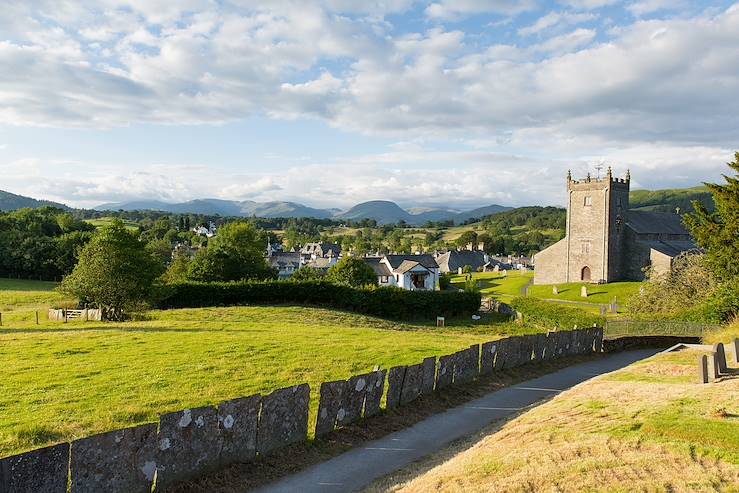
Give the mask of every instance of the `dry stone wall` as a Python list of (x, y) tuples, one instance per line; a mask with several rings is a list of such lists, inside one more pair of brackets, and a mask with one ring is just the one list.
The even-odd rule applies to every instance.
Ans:
[[(220, 404), (160, 415), (159, 422), (105, 433), (6, 458), (0, 459), (0, 493), (68, 493), (98, 492), (114, 493), (149, 492), (198, 476), (231, 463), (251, 461), (256, 457), (307, 439), (310, 396), (310, 386), (303, 384), (274, 391), (266, 396), (257, 395), (225, 401)], [(600, 327), (527, 336), (515, 336), (488, 342), (446, 356), (426, 358), (417, 364), (370, 372), (344, 380), (321, 383), (315, 432), (316, 438), (380, 412), (382, 398), (386, 395), (386, 409), (395, 409), (408, 404), (422, 396), (452, 386), (469, 384), (483, 375), (528, 364), (574, 355), (602, 351), (604, 333)]]

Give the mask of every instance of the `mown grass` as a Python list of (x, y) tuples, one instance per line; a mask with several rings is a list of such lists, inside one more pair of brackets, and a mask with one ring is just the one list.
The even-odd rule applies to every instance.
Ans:
[(478, 440), (470, 443), (442, 463), (438, 460), (417, 464), (400, 474), (374, 485), (366, 491), (565, 491), (736, 491), (739, 483), (739, 378), (726, 378), (719, 382), (707, 385), (697, 383), (697, 352), (687, 351), (679, 353), (661, 354), (604, 377), (594, 379), (565, 392)]
[(344, 378), (380, 367), (418, 363), (426, 356), (446, 354), (508, 334), (536, 331), (490, 317), (479, 320), (450, 320), (447, 327), (440, 330), (425, 323), (401, 323), (344, 312), (293, 306), (277, 307), (239, 307), (152, 311), (134, 321), (122, 323), (81, 322), (0, 329), (0, 359), (3, 363), (3, 391), (0, 396), (0, 457), (59, 441), (156, 420), (156, 414), (215, 403), (228, 399), (269, 391), (308, 381), (314, 393), (312, 421), (317, 407), (316, 393), (321, 382)]
[[(595, 284), (573, 283), (557, 284), (558, 294), (553, 294), (553, 289), (554, 285), (534, 285), (529, 288), (528, 292), (530, 296), (543, 299), (550, 299), (605, 304), (610, 303), (615, 297), (618, 304), (624, 304), (631, 296), (637, 294), (642, 283), (640, 282), (616, 282), (612, 283), (599, 285)], [(582, 286), (586, 286), (588, 290), (588, 294), (587, 298), (581, 296), (581, 290)]]
[[(103, 227), (107, 226), (111, 224), (115, 218), (113, 217), (100, 217), (102, 218), (89, 219), (85, 221), (99, 229)], [(123, 220), (124, 226), (128, 229), (132, 231), (138, 231), (139, 227), (136, 222), (127, 220)]]
[(0, 282), (0, 312), (2, 316), (2, 327), (27, 326), (36, 323), (36, 312), (38, 312), (40, 324), (47, 324), (48, 308), (59, 306), (72, 306), (77, 303), (67, 298), (54, 290), (58, 285), (58, 283), (42, 281), (7, 279), (2, 278)]
[[(511, 270), (505, 275), (499, 272), (492, 272), (472, 273), (473, 279), (477, 281), (481, 292), (484, 297), (508, 298), (520, 296), (522, 290), (530, 281), (534, 277), (532, 272), (522, 273), (516, 270)], [(465, 282), (465, 274), (461, 275), (454, 275), (451, 280), (452, 284), (457, 287), (462, 288)]]

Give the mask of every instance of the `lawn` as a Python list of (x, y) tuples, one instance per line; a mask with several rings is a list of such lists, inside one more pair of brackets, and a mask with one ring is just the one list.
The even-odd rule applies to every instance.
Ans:
[[(494, 297), (498, 298), (513, 297), (521, 296), (521, 290), (530, 282), (533, 277), (533, 272), (520, 273), (522, 271), (512, 270), (505, 275), (500, 272), (490, 272), (472, 273), (473, 279), (478, 282), (483, 297)], [(462, 288), (465, 282), (465, 275), (454, 275), (451, 281), (454, 286)]]
[(422, 462), (367, 490), (410, 492), (435, 491), (619, 491), (736, 491), (739, 483), (739, 377), (707, 385), (697, 384), (697, 352), (687, 351), (674, 354), (658, 355), (601, 378), (596, 378), (563, 393), (501, 427), (491, 427), (487, 433), (430, 460)]
[[(113, 217), (100, 217), (102, 218), (89, 219), (85, 221), (99, 229), (100, 228), (110, 225), (115, 218)], [(126, 220), (122, 220), (126, 228), (132, 231), (138, 231), (139, 227), (137, 223), (133, 221)]]
[[(618, 304), (624, 304), (629, 297), (638, 293), (642, 282), (613, 282), (615, 283), (601, 284), (567, 283), (556, 285), (558, 289), (558, 294), (553, 294), (553, 289), (554, 285), (534, 285), (529, 288), (528, 292), (529, 296), (544, 299), (550, 299), (583, 302), (605, 304), (609, 304), (615, 296)], [(589, 293), (587, 298), (581, 297), (581, 287), (586, 285)]]
[(308, 381), (315, 395), (321, 382), (344, 378), (380, 367), (417, 363), (427, 356), (447, 354), (507, 334), (536, 331), (490, 317), (477, 322), (470, 320), (450, 320), (449, 327), (440, 330), (427, 324), (405, 324), (355, 314), (321, 309), (290, 306), (281, 307), (239, 307), (191, 309), (147, 312), (140, 320), (117, 324), (96, 322), (44, 323), (0, 330), (0, 358), (3, 362), (3, 391), (0, 396), (0, 457), (63, 440), (155, 420), (158, 414), (254, 394)]
[(0, 313), (2, 313), (2, 327), (27, 326), (31, 323), (35, 325), (36, 311), (39, 315), (40, 324), (46, 323), (49, 307), (56, 306), (70, 306), (76, 304), (59, 293), (53, 290), (59, 284), (52, 282), (10, 279), (0, 278)]

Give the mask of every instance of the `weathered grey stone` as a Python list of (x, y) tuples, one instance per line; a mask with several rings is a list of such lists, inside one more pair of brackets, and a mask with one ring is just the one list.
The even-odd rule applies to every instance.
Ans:
[(344, 418), (345, 410), (343, 409), (344, 399), (348, 383), (345, 379), (340, 381), (328, 382), (322, 383), (320, 389), (320, 396), (316, 426), (315, 431), (315, 436), (318, 437), (334, 431), (339, 417)]
[(544, 354), (546, 345), (546, 334), (538, 334), (534, 336), (534, 358), (537, 362), (541, 362), (544, 358)]
[(456, 353), (455, 352), (454, 364), (454, 376), (453, 380), (454, 384), (464, 384), (472, 382), (479, 374), (479, 345), (474, 345), (467, 349)]
[(507, 359), (510, 346), (510, 338), (504, 338), (497, 341), (498, 346), (496, 352), (496, 356), (494, 364), (494, 370), (498, 371), (504, 369), (505, 365), (505, 360)]
[(547, 333), (544, 352), (544, 360), (554, 360), (557, 356), (557, 333), (551, 331)]
[(727, 373), (728, 368), (727, 365), (725, 350), (723, 343), (716, 343), (714, 346), (714, 351), (716, 354), (716, 359), (719, 373), (723, 374)]
[(368, 373), (351, 377), (348, 382), (344, 396), (342, 408), (344, 412), (338, 421), (339, 426), (344, 426), (355, 422), (361, 419), (366, 397), (367, 388), (369, 384), (370, 376)]
[(519, 354), (520, 354), (520, 358), (519, 365), (525, 365), (531, 362), (534, 350), (534, 346), (535, 336), (531, 335), (525, 335), (520, 337), (520, 341), (521, 347)]
[(262, 399), (262, 407), (257, 434), (257, 450), (260, 455), (264, 455), (279, 448), (298, 442), (306, 440), (307, 435), (310, 389), (308, 383), (282, 389), (273, 392)]
[(699, 370), (699, 383), (709, 383), (710, 379), (709, 378), (709, 373), (708, 356), (704, 354), (704, 355), (699, 356), (699, 362), (698, 360)]
[(406, 367), (404, 366), (390, 368), (388, 375), (388, 389), (386, 403), (386, 409), (396, 409), (400, 404), (402, 389), (406, 371)]
[(70, 445), (66, 443), (56, 445), (9, 457), (0, 460), (0, 493), (67, 493), (69, 455)]
[(70, 469), (71, 491), (75, 493), (96, 493), (104, 491), (110, 493), (149, 493), (151, 489), (156, 470), (157, 424), (156, 423), (99, 434), (71, 442), (71, 458)]
[(421, 389), (423, 378), (423, 364), (413, 365), (407, 366), (403, 382), (400, 399), (400, 404), (403, 405), (407, 404), (418, 398), (421, 394)]
[(596, 333), (595, 336), (594, 351), (598, 353), (604, 352), (603, 351), (603, 328), (597, 328), (595, 329)]
[(386, 370), (379, 370), (368, 374), (368, 383), (366, 389), (366, 393), (364, 415), (366, 417), (370, 417), (379, 413), (381, 409), (380, 405), (383, 396), (386, 373)]
[(427, 395), (432, 393), (434, 389), (436, 374), (436, 357), (428, 357), (423, 360), (423, 373), (421, 389), (421, 395)]
[(498, 341), (491, 341), (482, 344), (481, 349), (481, 358), (480, 373), (484, 375), (490, 374), (494, 371), (494, 367), (496, 355), (499, 346)]
[(439, 363), (436, 382), (436, 389), (439, 390), (447, 387), (452, 384), (454, 371), (454, 365), (455, 355), (447, 355), (439, 358)]
[(157, 457), (157, 486), (170, 485), (174, 483), (195, 477), (209, 471), (215, 470), (219, 464), (222, 439), (218, 429), (218, 418), (216, 409), (212, 407), (202, 407), (167, 414), (160, 416)]
[(708, 366), (709, 380), (713, 381), (721, 377), (717, 358), (715, 352), (710, 352), (708, 359)]
[(217, 411), (219, 428), (222, 442), (220, 461), (222, 465), (252, 461), (256, 455), (257, 427), (262, 397), (258, 395), (225, 401), (218, 405)]
[(504, 363), (504, 369), (509, 369), (518, 366), (520, 359), (521, 341), (519, 337), (515, 336), (508, 339), (508, 345), (506, 353), (506, 357)]
[(733, 342), (734, 352), (734, 362), (735, 364), (739, 364), (739, 338), (735, 338)]

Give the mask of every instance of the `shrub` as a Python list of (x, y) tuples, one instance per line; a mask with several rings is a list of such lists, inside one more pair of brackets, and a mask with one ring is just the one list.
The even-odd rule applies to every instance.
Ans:
[(368, 285), (377, 285), (377, 276), (373, 268), (362, 259), (357, 257), (345, 257), (329, 269), (326, 275), (326, 279), (336, 284), (358, 287)]
[(465, 281), (464, 288), (463, 288), (465, 292), (475, 293), (479, 293), (480, 291), (478, 284), (476, 280), (472, 278), (470, 278)]
[(463, 268), (462, 272), (465, 274), (469, 274), (472, 273), (472, 267), (469, 265), (465, 265)]
[(322, 280), (312, 280), (299, 282), (271, 281), (248, 281), (204, 283), (198, 282), (183, 282), (170, 285), (159, 303), (161, 308), (181, 308), (249, 304), (299, 304), (323, 306), (396, 319), (431, 319), (437, 316), (455, 316), (470, 315), (479, 309), (481, 300), (480, 293), (429, 291), (409, 291), (398, 288), (369, 286), (359, 288), (343, 285), (338, 285)]
[(448, 273), (442, 273), (439, 277), (439, 288), (443, 291), (449, 288), (451, 284), (451, 275)]
[(586, 327), (591, 327), (595, 324), (603, 328), (605, 321), (603, 317), (592, 315), (582, 310), (533, 298), (525, 297), (527, 298), (519, 297), (513, 299), (510, 304), (511, 307), (523, 314), (524, 321), (553, 328), (557, 327), (565, 329), (571, 329), (576, 325), (581, 328)]

